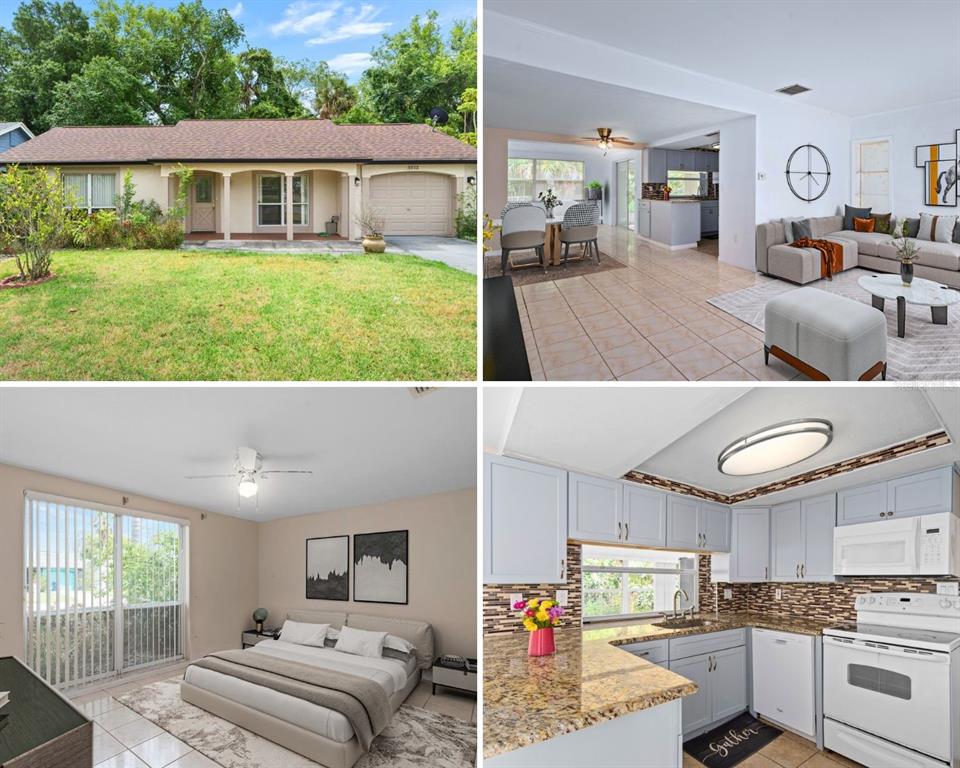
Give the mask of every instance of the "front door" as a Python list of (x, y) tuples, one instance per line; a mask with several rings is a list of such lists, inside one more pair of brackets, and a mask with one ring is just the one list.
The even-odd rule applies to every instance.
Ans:
[(191, 231), (198, 232), (215, 232), (215, 223), (214, 178), (212, 174), (206, 173), (196, 173), (192, 184), (191, 199)]

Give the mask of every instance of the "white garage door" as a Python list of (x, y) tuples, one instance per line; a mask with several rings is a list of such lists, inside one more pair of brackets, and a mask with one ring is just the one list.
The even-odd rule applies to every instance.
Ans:
[(372, 177), (370, 184), (370, 203), (385, 218), (385, 235), (437, 235), (444, 236), (453, 234), (452, 212), (452, 176), (428, 173), (390, 173)]

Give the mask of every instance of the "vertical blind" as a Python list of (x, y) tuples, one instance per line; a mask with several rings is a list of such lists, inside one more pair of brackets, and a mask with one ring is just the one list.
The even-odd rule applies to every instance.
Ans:
[(25, 568), (24, 589), (25, 655), (28, 665), (53, 686), (66, 687), (82, 684), (140, 666), (176, 659), (183, 655), (184, 527), (179, 523), (120, 513), (88, 503), (29, 493), (25, 497)]

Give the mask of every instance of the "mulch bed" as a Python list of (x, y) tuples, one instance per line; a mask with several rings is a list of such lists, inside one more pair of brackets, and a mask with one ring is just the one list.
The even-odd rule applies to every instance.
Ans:
[(14, 275), (6, 278), (0, 281), (0, 289), (24, 288), (44, 283), (53, 280), (57, 276), (53, 273), (42, 278), (35, 280), (28, 280), (22, 281), (19, 275)]
[[(594, 258), (588, 260), (568, 261), (566, 266), (548, 266), (545, 272), (537, 266), (513, 269), (508, 266), (506, 274), (512, 277), (514, 286), (527, 285), (570, 277), (589, 275), (616, 269), (626, 268), (624, 264), (605, 253), (601, 252), (601, 257), (599, 266)], [(497, 277), (501, 275), (501, 263), (499, 255), (484, 255), (484, 277)], [(525, 258), (525, 254), (520, 254), (518, 260)]]

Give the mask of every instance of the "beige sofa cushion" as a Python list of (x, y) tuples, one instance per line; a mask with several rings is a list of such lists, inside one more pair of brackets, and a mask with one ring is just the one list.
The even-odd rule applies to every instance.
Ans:
[(822, 239), (840, 244), (843, 248), (843, 271), (858, 266), (858, 255), (859, 257), (858, 243), (852, 240), (832, 235), (827, 235)]
[(842, 228), (843, 220), (842, 216), (831, 216), (827, 217), (818, 217), (810, 219), (811, 225), (811, 230), (813, 238), (822, 238), (828, 235), (838, 233)]
[(856, 242), (858, 246), (858, 252), (874, 256), (878, 256), (878, 248), (880, 244), (889, 243), (893, 240), (890, 235), (882, 233), (859, 232), (848, 230), (842, 230), (833, 234), (834, 237), (846, 239)]
[[(928, 267), (943, 269), (949, 271), (960, 271), (960, 244), (923, 241), (911, 238), (914, 243), (918, 246), (919, 254), (918, 264)], [(877, 256), (888, 259), (896, 260), (896, 250), (892, 243), (879, 245)]]

